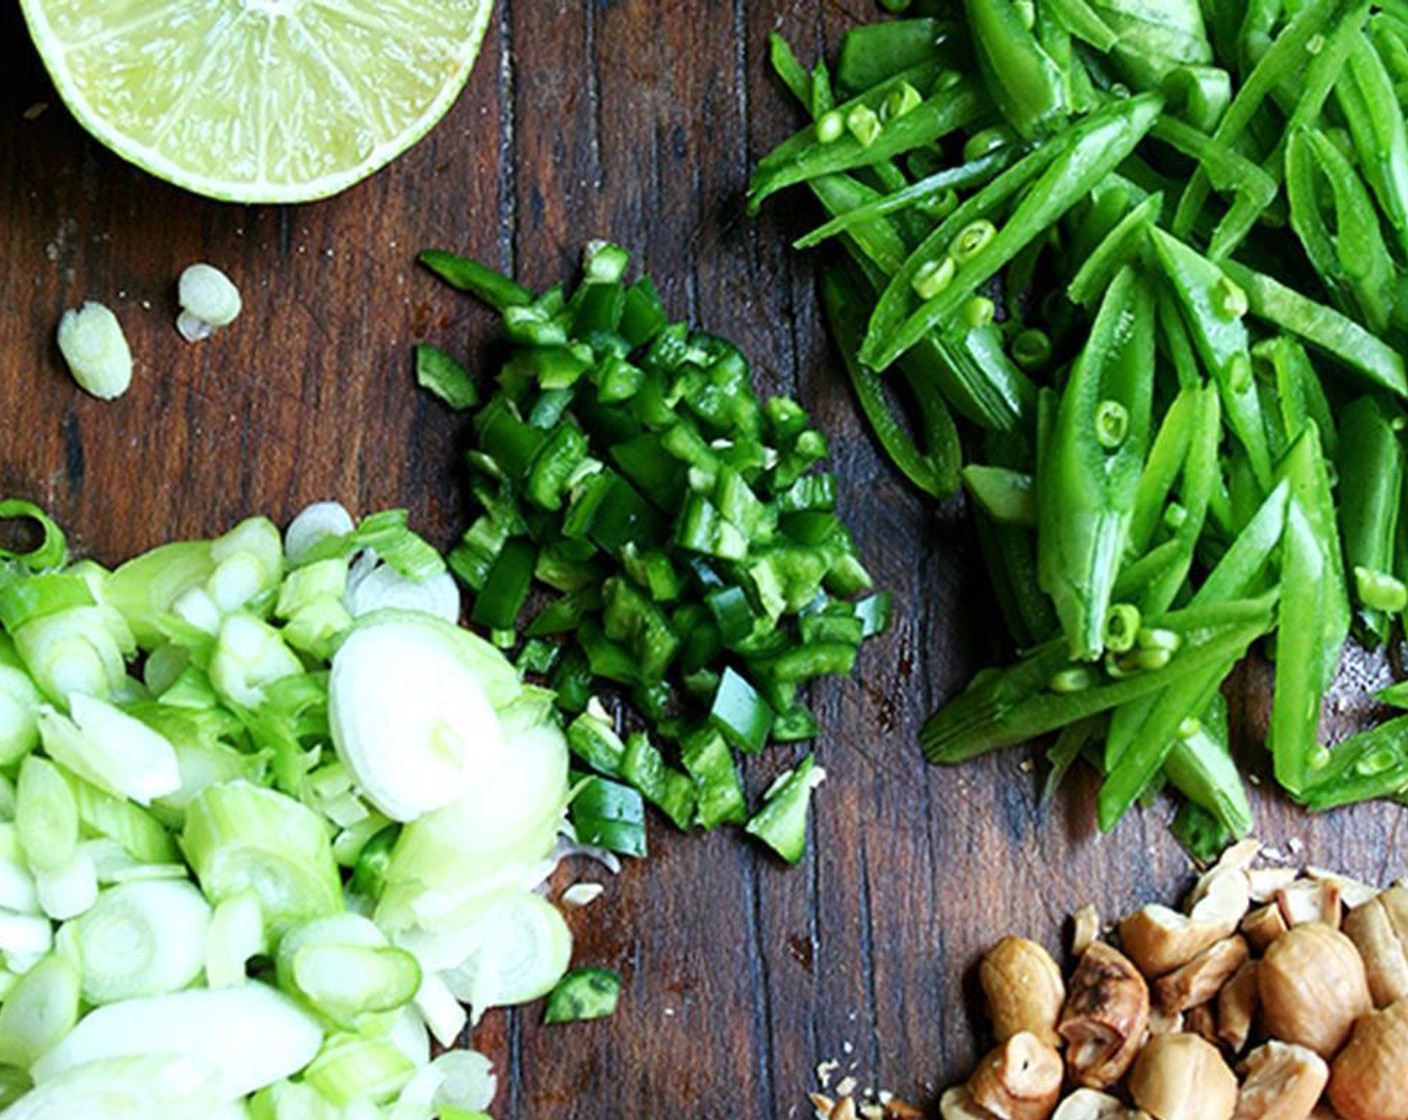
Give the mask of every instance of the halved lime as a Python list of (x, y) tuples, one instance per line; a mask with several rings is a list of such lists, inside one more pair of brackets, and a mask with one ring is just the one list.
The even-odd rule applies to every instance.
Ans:
[(491, 12), (492, 0), (20, 0), (30, 31), (64, 101), (82, 125), (111, 149), (158, 177), (213, 198), (244, 202), (299, 202), (334, 194), (369, 175), (421, 138), (449, 109), (469, 75)]

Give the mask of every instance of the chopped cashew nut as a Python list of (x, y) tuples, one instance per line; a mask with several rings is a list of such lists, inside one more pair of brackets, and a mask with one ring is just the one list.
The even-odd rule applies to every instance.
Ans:
[(1260, 953), (1287, 931), (1289, 927), (1278, 905), (1274, 902), (1270, 902), (1248, 913), (1241, 923), (1241, 931), (1246, 938), (1253, 952)]
[(1199, 922), (1170, 908), (1150, 903), (1121, 920), (1118, 927), (1121, 945), (1143, 974), (1150, 978), (1159, 977), (1188, 962), (1210, 946), (1227, 937), (1236, 930), (1236, 922)]
[(1356, 1019), (1373, 1008), (1362, 961), (1352, 941), (1342, 933), (1317, 922), (1294, 927), (1269, 946), (1256, 973), (1264, 1025), (1273, 1038), (1306, 1046), (1328, 1060), (1345, 1042)]
[(1015, 1033), (985, 1057), (969, 1079), (968, 1087), (974, 1102), (1001, 1120), (1047, 1120), (1058, 1101), (1064, 1072), (1061, 1057), (1055, 1049), (1030, 1032)]
[(1364, 1017), (1356, 1024), (1349, 1042), (1330, 1064), (1329, 1101), (1343, 1120), (1408, 1120), (1408, 999), (1400, 999), (1389, 1006)]
[(1207, 948), (1189, 962), (1160, 978), (1154, 985), (1155, 1001), (1167, 1011), (1176, 1012), (1202, 1005), (1213, 999), (1224, 985), (1249, 957), (1248, 946), (1242, 937), (1234, 935)]
[(979, 979), (986, 998), (995, 1039), (1000, 1043), (1020, 1032), (1030, 1032), (1048, 1046), (1056, 1046), (1059, 1040), (1055, 1027), (1065, 999), (1065, 986), (1058, 965), (1041, 945), (1024, 938), (1008, 936), (997, 942), (984, 957), (979, 967)]
[(1364, 961), (1371, 994), (1376, 1007), (1385, 1007), (1408, 994), (1408, 889), (1396, 883), (1370, 900), (1350, 911), (1345, 919), (1344, 929), (1358, 949)]
[(1217, 1001), (1219, 1040), (1235, 1054), (1241, 1051), (1249, 1040), (1259, 1002), (1256, 973), (1259, 963), (1255, 960), (1246, 960), (1218, 994)]
[(1322, 1058), (1307, 1048), (1271, 1040), (1249, 1053), (1241, 1068), (1243, 1079), (1234, 1116), (1236, 1120), (1307, 1120), (1328, 1081), (1329, 1069)]
[(1085, 903), (1072, 914), (1072, 935), (1071, 952), (1073, 956), (1078, 957), (1100, 936), (1100, 919), (1099, 912), (1093, 903)]
[(1129, 1088), (1134, 1103), (1157, 1120), (1230, 1120), (1236, 1105), (1238, 1091), (1236, 1078), (1215, 1047), (1191, 1032), (1159, 1036), (1151, 1039), (1141, 1052), (1130, 1075)]
[(1149, 995), (1147, 983), (1127, 957), (1104, 942), (1096, 941), (1083, 953), (1069, 986), (1069, 992), (1057, 1030), (1067, 1043), (1067, 1065), (1072, 1081), (1079, 1086), (1103, 1089), (1115, 1084), (1129, 1068), (1142, 1044), (1149, 1018)]
[(1342, 912), (1339, 887), (1336, 883), (1300, 880), (1277, 891), (1275, 901), (1288, 926), (1292, 927), (1310, 922), (1318, 922), (1336, 929), (1340, 928)]

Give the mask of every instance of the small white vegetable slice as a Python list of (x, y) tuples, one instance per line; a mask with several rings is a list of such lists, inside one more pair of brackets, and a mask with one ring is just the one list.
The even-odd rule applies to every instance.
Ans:
[(479, 1112), (489, 1108), (497, 1091), (497, 1082), (491, 1062), (485, 1055), (471, 1050), (449, 1050), (418, 1070), (401, 1094), (401, 1102), (408, 1104), (431, 1106), (446, 1106), (468, 1112)]
[(429, 615), (451, 624), (457, 623), (461, 613), (460, 591), (453, 575), (447, 570), (423, 580), (411, 580), (387, 564), (378, 564), (354, 582), (349, 581), (345, 595), (346, 608), (355, 619), (384, 608), (415, 611)]
[(153, 996), (182, 989), (196, 980), (205, 966), (211, 908), (197, 889), (188, 882), (171, 880), (129, 882), (102, 892), (94, 906), (73, 923), (74, 939), (81, 967), (83, 996), (90, 1004), (101, 1005), (141, 996)]
[(354, 531), (355, 524), (350, 512), (337, 501), (323, 501), (307, 505), (289, 524), (284, 535), (284, 550), (288, 561), (293, 564), (299, 564), (312, 548), (325, 537), (343, 536)]
[(215, 908), (207, 931), (206, 962), (207, 985), (212, 988), (233, 987), (245, 981), (247, 961), (267, 948), (262, 912), (258, 894), (252, 889), (247, 889), (222, 900)]
[(327, 825), (316, 813), (286, 795), (241, 780), (208, 787), (188, 806), (181, 844), (207, 898), (217, 904), (250, 888), (258, 895), (262, 916), (274, 935), (295, 924), (342, 910), (345, 905), (338, 871), (332, 855)]
[(216, 1104), (236, 1099), (289, 1076), (306, 1066), (320, 1050), (323, 1034), (316, 1021), (288, 997), (262, 983), (254, 982), (221, 990), (197, 989), (109, 1004), (88, 1013), (62, 1041), (35, 1063), (31, 1071), (38, 1085), (97, 1060), (156, 1054), (180, 1055), (218, 1069)]
[(111, 1057), (74, 1066), (38, 1085), (4, 1112), (5, 1120), (184, 1120), (215, 1115), (222, 1102), (219, 1095), (220, 1078), (216, 1062), (178, 1054), (148, 1053), (130, 1056)]
[(238, 288), (220, 269), (205, 263), (197, 263), (186, 268), (178, 279), (178, 300), (181, 307), (192, 319), (209, 327), (223, 327), (234, 321), (242, 311), (242, 299)]
[(0, 1063), (27, 1068), (71, 1031), (78, 1020), (81, 978), (73, 964), (60, 954), (52, 953), (43, 958), (19, 980), (0, 1006)]
[(58, 868), (36, 872), (36, 894), (43, 912), (55, 920), (65, 921), (83, 914), (96, 902), (98, 895), (98, 879), (96, 867), (92, 854), (83, 844), (76, 849), (72, 859)]
[(93, 396), (106, 400), (120, 396), (130, 386), (133, 364), (131, 353), (120, 323), (114, 313), (100, 302), (86, 301), (81, 308), (66, 310), (60, 321), (57, 338), (60, 351), (78, 385)]
[(414, 613), (390, 612), (371, 616), (351, 631), (333, 658), (329, 690), (329, 719), (334, 745), (368, 801), (392, 820), (409, 821), (457, 800), (479, 784), (492, 784), (505, 766), (506, 746), (499, 719), (475, 665), (463, 656), (455, 629)]
[(441, 973), (452, 994), (470, 1006), (475, 1019), (490, 1007), (523, 1003), (546, 995), (565, 973), (570, 962), (572, 936), (560, 912), (540, 895), (524, 892), (505, 899), (482, 918), (483, 936), (478, 948), (459, 966)]
[(130, 798), (143, 806), (180, 788), (181, 780), (175, 749), (164, 736), (105, 700), (76, 693), (69, 698), (71, 718), (49, 709), (40, 713), (40, 729), (47, 752), (82, 777), (111, 793)]

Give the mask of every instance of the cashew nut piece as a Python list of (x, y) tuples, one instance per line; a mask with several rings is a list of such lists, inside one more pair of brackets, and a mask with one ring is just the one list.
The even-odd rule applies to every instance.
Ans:
[(1385, 1007), (1408, 994), (1408, 889), (1401, 884), (1395, 884), (1362, 905), (1350, 911), (1344, 922), (1344, 930), (1354, 942), (1364, 960), (1369, 987), (1376, 1007)]
[(1362, 961), (1353, 942), (1344, 934), (1318, 922), (1294, 927), (1269, 946), (1256, 972), (1264, 1024), (1271, 1037), (1306, 1046), (1328, 1060), (1343, 1046), (1356, 1019), (1373, 1008)]
[(1128, 1069), (1143, 1042), (1149, 1019), (1149, 993), (1146, 981), (1128, 958), (1107, 943), (1096, 941), (1083, 954), (1069, 984), (1068, 995), (1057, 1030), (1067, 1043), (1067, 1065), (1072, 1081), (1079, 1086), (1103, 1089), (1115, 1084)]
[(1329, 1101), (1343, 1120), (1408, 1120), (1408, 997), (1366, 1016), (1357, 1023), (1348, 1043), (1330, 1065)]
[(1180, 1033), (1153, 1037), (1140, 1053), (1129, 1078), (1129, 1089), (1134, 1103), (1157, 1120), (1230, 1120), (1236, 1105), (1238, 1090), (1236, 1079), (1215, 1047), (1197, 1035)]
[(1065, 999), (1065, 987), (1059, 967), (1048, 952), (1036, 942), (1016, 936), (1007, 936), (998, 941), (983, 958), (979, 968), (980, 983), (985, 995), (996, 1041), (1000, 1043), (1020, 1032), (1029, 1032), (1051, 1048), (1060, 1044), (1055, 1027)]
[(968, 1089), (975, 1104), (1002, 1120), (1047, 1120), (1055, 1107), (1060, 1094), (1064, 1071), (1059, 1053), (1032, 1033), (1022, 1031), (1013, 1035), (988, 1054), (979, 1064), (968, 1081)]
[(1234, 1116), (1236, 1120), (1307, 1120), (1325, 1088), (1329, 1075), (1329, 1068), (1321, 1057), (1304, 1047), (1271, 1040), (1249, 1053), (1242, 1067), (1243, 1079)]

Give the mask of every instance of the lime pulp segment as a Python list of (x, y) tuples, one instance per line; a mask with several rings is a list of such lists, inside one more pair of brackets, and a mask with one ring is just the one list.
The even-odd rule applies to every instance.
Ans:
[(114, 151), (153, 174), (203, 195), (240, 202), (298, 202), (331, 195), (366, 177), (420, 139), (447, 111), (468, 77), (486, 28), (493, 0), (134, 0), (21, 0), (30, 31), (64, 101), (83, 126)]

